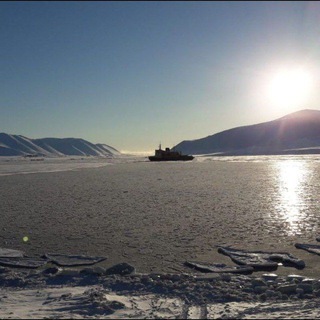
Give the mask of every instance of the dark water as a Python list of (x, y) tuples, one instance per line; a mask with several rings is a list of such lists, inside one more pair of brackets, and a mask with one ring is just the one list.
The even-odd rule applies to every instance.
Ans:
[[(320, 180), (320, 159), (316, 156), (270, 156), (266, 157), (222, 157), (218, 158), (200, 157), (191, 162), (152, 163), (139, 159), (135, 162), (125, 160), (103, 167), (70, 171), (0, 176), (1, 227), (0, 240), (1, 246), (24, 250), (32, 254), (41, 254), (48, 252), (100, 255), (105, 255), (109, 257), (105, 265), (126, 261), (135, 265), (140, 272), (168, 272), (174, 269), (185, 271), (182, 263), (186, 260), (197, 260), (233, 264), (228, 258), (217, 253), (216, 245), (229, 245), (240, 249), (278, 251), (287, 251), (305, 260), (308, 267), (302, 272), (317, 276), (317, 265), (320, 261), (320, 257), (294, 248), (296, 242), (317, 244), (316, 239), (320, 234), (319, 208)], [(21, 241), (24, 236), (29, 236), (28, 244)], [(289, 273), (302, 273), (291, 269)], [(51, 169), (57, 167), (53, 161)]]

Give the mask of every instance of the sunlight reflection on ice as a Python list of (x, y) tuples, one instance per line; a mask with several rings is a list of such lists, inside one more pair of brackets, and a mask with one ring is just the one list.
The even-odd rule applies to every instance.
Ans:
[(310, 173), (307, 162), (303, 161), (292, 161), (282, 161), (275, 163), (276, 169), (278, 172), (278, 187), (279, 201), (276, 202), (276, 210), (278, 214), (278, 218), (287, 222), (287, 228), (286, 232), (289, 234), (299, 233), (301, 227), (306, 217), (304, 209), (307, 206), (304, 198), (304, 186), (308, 181)]

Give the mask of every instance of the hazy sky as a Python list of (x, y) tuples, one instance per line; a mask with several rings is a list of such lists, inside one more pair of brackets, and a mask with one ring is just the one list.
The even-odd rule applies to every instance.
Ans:
[(90, 2), (28, 2), (0, 2), (0, 115), (0, 132), (25, 135), (30, 138), (55, 137), (73, 137), (82, 138), (94, 143), (106, 143), (122, 151), (138, 151), (153, 150), (161, 140), (163, 146), (172, 146), (184, 140), (198, 139), (230, 128), (272, 120), (294, 111), (302, 109), (320, 109), (320, 90), (315, 89), (320, 83), (320, 3), (314, 2)]

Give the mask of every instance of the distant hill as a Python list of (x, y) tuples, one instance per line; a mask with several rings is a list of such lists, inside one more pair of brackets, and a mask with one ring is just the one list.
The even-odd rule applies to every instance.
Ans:
[(103, 144), (93, 144), (85, 140), (76, 138), (52, 138), (30, 139), (21, 135), (12, 135), (4, 133), (0, 133), (0, 156), (52, 156), (95, 156), (112, 157), (121, 153), (113, 147)]
[(258, 124), (233, 128), (204, 138), (188, 141), (183, 141), (173, 148), (189, 154), (205, 154), (228, 155), (257, 155), (280, 154), (307, 154), (320, 153), (320, 111), (307, 109), (292, 113), (281, 118), (271, 121)]

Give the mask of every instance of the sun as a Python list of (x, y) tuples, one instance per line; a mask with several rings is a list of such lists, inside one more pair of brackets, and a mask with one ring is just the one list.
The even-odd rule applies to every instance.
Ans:
[(303, 106), (307, 103), (310, 98), (313, 84), (311, 73), (307, 70), (301, 67), (297, 67), (293, 68), (285, 68), (277, 71), (271, 78), (269, 89), (269, 98), (272, 104), (278, 107), (283, 108), (292, 107)]

